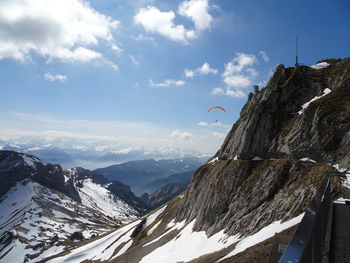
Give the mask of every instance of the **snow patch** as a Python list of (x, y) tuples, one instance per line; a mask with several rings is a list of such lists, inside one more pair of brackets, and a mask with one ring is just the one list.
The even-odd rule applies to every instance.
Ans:
[(300, 161), (307, 161), (316, 163), (317, 161), (314, 160), (308, 157), (304, 157), (306, 158), (301, 158)]
[(252, 159), (253, 160), (264, 160), (258, 156), (257, 156)]
[(336, 200), (335, 199), (334, 203), (342, 204), (346, 204), (346, 202), (350, 202), (350, 199), (340, 198)]
[(214, 163), (220, 159), (217, 157), (212, 160), (207, 163), (209, 163), (213, 164)]
[(129, 249), (133, 242), (133, 241), (131, 238), (120, 250), (114, 257), (111, 258), (113, 259), (123, 254)]
[(330, 64), (326, 62), (320, 62), (320, 63), (310, 66), (312, 68), (316, 69), (320, 69), (328, 67)]
[(302, 109), (297, 113), (300, 115), (301, 115), (311, 103), (321, 98), (331, 92), (332, 91), (328, 88), (326, 88), (323, 92), (323, 94), (319, 96), (315, 96), (314, 98), (302, 105)]
[(158, 227), (162, 220), (158, 221), (147, 233), (147, 235), (151, 235), (157, 227)]
[(129, 242), (131, 239), (130, 235), (141, 221), (137, 220), (131, 224), (125, 226), (121, 228), (102, 238), (70, 251), (70, 254), (60, 257), (54, 258), (46, 262), (55, 263), (62, 263), (66, 262), (75, 263), (79, 263), (86, 260), (90, 260), (94, 262), (100, 260), (108, 260), (112, 257), (115, 250), (120, 245), (125, 242)]
[(141, 263), (161, 263), (165, 262), (170, 263), (183, 262), (187, 262), (199, 257), (205, 254), (212, 253), (222, 249), (238, 241), (239, 239), (238, 235), (229, 237), (225, 234), (223, 230), (217, 233), (209, 238), (204, 231), (196, 232), (191, 231), (196, 220), (194, 220), (185, 227), (181, 231), (177, 236), (162, 246), (157, 248), (149, 254), (142, 258)]
[(283, 223), (281, 223), (281, 220), (277, 221), (276, 221), (265, 227), (258, 232), (250, 236), (244, 238), (235, 246), (234, 250), (218, 261), (218, 262), (238, 254), (238, 253), (242, 252), (248, 248), (253, 246), (268, 239), (272, 237), (277, 233), (282, 232), (282, 231), (291, 227), (299, 223), (302, 219), (304, 215), (304, 213), (302, 213), (302, 214)]
[(25, 165), (26, 165), (35, 169), (36, 169), (36, 167), (35, 162), (39, 162), (41, 161), (33, 157), (27, 156), (29, 155), (22, 154), (20, 155), (25, 163)]
[(153, 223), (158, 216), (162, 213), (163, 213), (163, 212), (167, 206), (166, 204), (165, 206), (159, 209), (155, 212), (149, 216), (147, 217), (146, 222), (144, 226), (144, 228), (145, 228)]

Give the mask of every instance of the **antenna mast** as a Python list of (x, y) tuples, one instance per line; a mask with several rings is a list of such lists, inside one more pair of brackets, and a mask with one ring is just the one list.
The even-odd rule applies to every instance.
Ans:
[(296, 61), (295, 66), (299, 66), (298, 59), (298, 36), (296, 36)]

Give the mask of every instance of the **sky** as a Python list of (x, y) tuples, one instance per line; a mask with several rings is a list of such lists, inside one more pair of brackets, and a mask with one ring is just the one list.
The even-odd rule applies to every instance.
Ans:
[[(115, 148), (122, 151), (139, 147), (158, 149), (177, 149), (184, 152), (215, 153), (236, 120), (254, 84), (264, 87), (278, 64), (293, 66), (295, 62), (295, 37), (299, 38), (299, 61), (307, 65), (315, 64), (319, 60), (327, 58), (344, 58), (349, 56), (350, 1), (346, 0), (327, 1), (323, 0), (297, 1), (257, 0), (236, 1), (228, 0), (132, 0), (128, 1), (108, 0), (6, 0), (0, 2), (0, 139), (15, 142), (28, 142), (82, 148), (86, 147)], [(211, 106), (222, 106), (227, 112), (217, 109), (207, 112)]]

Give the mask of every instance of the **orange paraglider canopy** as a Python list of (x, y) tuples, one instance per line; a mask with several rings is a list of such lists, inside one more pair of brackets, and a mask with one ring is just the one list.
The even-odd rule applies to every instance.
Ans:
[(227, 111), (223, 108), (219, 106), (215, 106), (210, 108), (209, 108), (208, 112), (210, 112), (212, 110), (217, 108), (223, 110), (225, 112)]

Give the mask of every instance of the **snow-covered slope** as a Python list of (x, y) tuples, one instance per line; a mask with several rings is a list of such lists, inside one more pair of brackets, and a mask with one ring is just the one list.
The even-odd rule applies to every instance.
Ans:
[[(0, 262), (12, 263), (23, 262), (37, 262), (48, 258), (55, 254), (70, 250), (80, 246), (84, 243), (96, 239), (101, 235), (120, 227), (122, 223), (129, 223), (140, 214), (133, 206), (128, 204), (127, 200), (129, 187), (118, 182), (108, 182), (103, 176), (82, 168), (74, 168), (64, 172), (59, 165), (45, 164), (34, 156), (10, 151), (0, 151)], [(118, 196), (119, 189), (122, 197)], [(109, 186), (114, 186), (110, 191)]]
[(104, 215), (95, 210), (86, 207), (72, 200), (60, 192), (45, 187), (29, 179), (19, 182), (6, 193), (0, 201), (0, 261), (9, 263), (14, 262), (36, 262), (40, 259), (46, 258), (53, 253), (57, 253), (63, 251), (68, 244), (75, 245), (70, 239), (71, 235), (75, 232), (81, 232), (85, 240), (111, 230), (115, 227), (114, 222)]
[[(275, 234), (291, 227), (299, 223), (302, 217), (302, 215), (283, 223), (279, 222), (275, 222), (260, 231), (254, 235), (245, 237), (239, 235), (229, 236), (222, 231), (210, 237), (203, 231), (193, 231), (194, 222), (185, 223), (185, 221), (176, 223), (172, 220), (168, 223), (163, 223), (161, 218), (164, 218), (171, 208), (166, 205), (145, 217), (143, 220), (137, 220), (106, 235), (98, 239), (76, 248), (70, 248), (64, 253), (58, 249), (56, 253), (52, 250), (51, 260), (46, 261), (52, 263), (61, 263), (65, 262), (76, 263), (88, 261), (97, 262), (121, 262), (166, 263), (187, 262), (200, 257), (206, 255), (229, 248), (232, 252), (224, 258), (230, 257), (271, 237)], [(135, 239), (135, 235), (143, 236), (143, 240)], [(128, 250), (133, 252), (131, 254), (125, 253)]]
[(130, 218), (136, 218), (137, 213), (136, 210), (131, 207), (104, 187), (98, 184), (94, 183), (92, 179), (85, 179), (80, 181), (82, 187), (77, 187), (77, 189), (83, 205), (97, 210), (106, 215), (121, 219)]
[(138, 206), (131, 200), (127, 200), (127, 198), (122, 199), (119, 195), (124, 196), (121, 191), (113, 192), (109, 190), (109, 187), (116, 184), (116, 182), (110, 182), (101, 175), (91, 171), (78, 167), (77, 168), (67, 169), (64, 173), (66, 184), (71, 183), (74, 188), (78, 193), (81, 203), (86, 206), (101, 212), (107, 216), (115, 218), (122, 221), (124, 220), (135, 219), (139, 215)]

